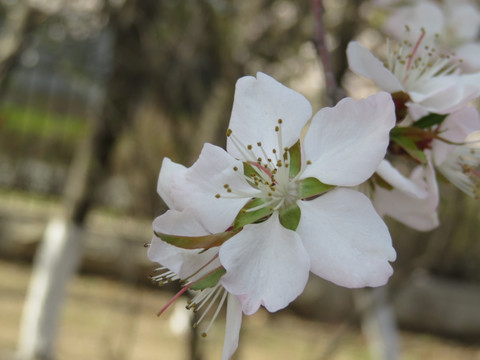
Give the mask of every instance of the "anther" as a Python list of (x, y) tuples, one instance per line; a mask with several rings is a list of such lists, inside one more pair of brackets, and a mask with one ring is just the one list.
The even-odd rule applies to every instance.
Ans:
[(220, 194), (217, 193), (215, 196), (217, 199), (221, 197)]
[(230, 129), (228, 129), (226, 133), (227, 138), (228, 137), (232, 134), (232, 130)]

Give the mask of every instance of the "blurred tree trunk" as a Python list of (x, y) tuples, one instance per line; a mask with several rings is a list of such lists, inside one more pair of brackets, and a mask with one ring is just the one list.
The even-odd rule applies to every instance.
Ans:
[(22, 319), (18, 353), (22, 359), (50, 359), (54, 357), (54, 348), (62, 305), (65, 299), (66, 289), (80, 262), (85, 237), (82, 235), (87, 215), (95, 200), (95, 190), (106, 175), (115, 141), (122, 130), (134, 117), (138, 102), (148, 81), (148, 67), (145, 63), (146, 57), (145, 45), (141, 40), (142, 33), (150, 26), (155, 17), (158, 0), (141, 1), (128, 0), (118, 9), (107, 9), (110, 17), (110, 27), (115, 37), (113, 71), (106, 90), (106, 101), (98, 119), (92, 118), (91, 131), (78, 151), (70, 172), (65, 191), (63, 212), (49, 223), (42, 242), (37, 252)]

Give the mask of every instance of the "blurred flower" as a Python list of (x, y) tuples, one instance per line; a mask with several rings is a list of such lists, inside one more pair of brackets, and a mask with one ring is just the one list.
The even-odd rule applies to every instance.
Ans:
[[(381, 89), (390, 92), (396, 104), (396, 110), (406, 107), (413, 120), (417, 120), (429, 113), (448, 114), (465, 107), (469, 102), (480, 94), (480, 73), (472, 74), (459, 74), (456, 70), (456, 64), (451, 62), (450, 57), (436, 56), (418, 52), (423, 36), (420, 36), (416, 44), (403, 43), (397, 50), (388, 53), (388, 61), (386, 66), (358, 42), (352, 42), (348, 45), (347, 52), (350, 69), (358, 74), (373, 80)], [(397, 113), (397, 121), (401, 121), (406, 114), (401, 114)]]
[(459, 64), (463, 70), (468, 72), (480, 70), (480, 42), (478, 42), (478, 35), (480, 28), (480, 11), (476, 2), (465, 0), (445, 0), (441, 1), (417, 1), (407, 5), (395, 8), (385, 22), (384, 29), (387, 34), (398, 39), (406, 39), (413, 42), (420, 36), (422, 32), (426, 32), (427, 36), (426, 43), (431, 46), (435, 44), (445, 50), (455, 53), (457, 58), (463, 61)]

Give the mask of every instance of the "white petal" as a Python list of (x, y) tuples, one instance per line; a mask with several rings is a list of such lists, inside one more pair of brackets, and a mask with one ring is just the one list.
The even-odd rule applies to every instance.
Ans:
[[(183, 165), (175, 163), (168, 158), (164, 158), (161, 167), (157, 184), (157, 192), (164, 201), (169, 208), (172, 209), (174, 208), (174, 202), (171, 196), (171, 192), (170, 191), (172, 183), (176, 182), (179, 177), (184, 176), (186, 169)], [(183, 209), (177, 208), (178, 211)]]
[[(404, 40), (409, 40), (415, 43), (419, 38), (424, 30), (428, 38), (433, 38), (436, 34), (440, 34), (444, 31), (445, 18), (441, 9), (433, 2), (423, 0), (412, 6), (407, 6), (397, 9), (394, 13), (387, 21), (385, 25), (386, 32), (394, 35), (397, 39)], [(410, 30), (406, 32), (406, 26), (408, 26)], [(425, 41), (423, 41), (421, 45), (425, 45)]]
[(222, 360), (229, 360), (236, 350), (238, 346), (241, 325), (242, 319), (242, 311), (241, 304), (237, 297), (229, 293), (227, 301), (226, 326), (224, 342), (223, 350), (222, 355)]
[(470, 43), (462, 46), (456, 49), (456, 54), (457, 58), (461, 59), (462, 61), (460, 65), (463, 71), (467, 72), (480, 71), (480, 56), (478, 55), (480, 52), (480, 43)]
[[(253, 197), (260, 192), (250, 186), (246, 181), (243, 175), (243, 164), (219, 147), (209, 144), (205, 144), (199, 157), (193, 166), (186, 171), (184, 176), (171, 186), (176, 208), (184, 208), (191, 207), (196, 217), (210, 233), (224, 232), (230, 226), (241, 209), (249, 199)], [(228, 184), (232, 190), (232, 193), (228, 193), (224, 185)], [(246, 195), (236, 195), (236, 191)], [(216, 198), (216, 194), (220, 194), (221, 198)], [(233, 167), (239, 168), (236, 172)]]
[(456, 4), (450, 8), (451, 12), (447, 18), (448, 24), (454, 32), (455, 37), (458, 42), (472, 42), (476, 40), (478, 35), (479, 28), (480, 22), (480, 13), (477, 8), (471, 4)]
[[(197, 280), (220, 266), (219, 258), (214, 259), (218, 252), (218, 248), (212, 248), (205, 251), (184, 249), (173, 246), (155, 237), (154, 237), (149, 247), (147, 254), (150, 261), (158, 263), (172, 271), (182, 279), (186, 279), (187, 277), (192, 281)], [(198, 273), (196, 272), (202, 268), (202, 271)]]
[(346, 97), (333, 108), (325, 108), (319, 111), (314, 117), (304, 140), (304, 147), (305, 161), (310, 160), (311, 164), (307, 166), (301, 178), (314, 177), (327, 184), (347, 186), (354, 186), (363, 182), (373, 174), (384, 156), (389, 142), (389, 132), (395, 123), (394, 104), (389, 94), (383, 92), (358, 101)]
[(414, 229), (421, 231), (428, 231), (437, 227), (439, 223), (436, 209), (438, 205), (439, 195), (433, 167), (430, 165), (425, 169), (422, 167), (417, 167), (412, 173), (411, 180), (421, 186), (426, 186), (428, 193), (427, 197), (423, 199), (414, 198), (408, 196), (404, 193), (394, 189), (390, 191), (380, 188), (375, 189), (374, 203), (377, 210), (382, 216), (389, 216), (402, 223)]
[(270, 218), (263, 223), (245, 226), (241, 232), (222, 245), (220, 249), (220, 260), (227, 272), (222, 279), (223, 286), (231, 293), (239, 296), (245, 314), (250, 315), (256, 312), (262, 304), (270, 313), (284, 308), (302, 292), (308, 279), (310, 264), (309, 257), (303, 246), (299, 236), (296, 232), (286, 229), (280, 223), (276, 212)]
[(421, 183), (419, 184), (414, 182), (410, 179), (404, 176), (386, 160), (383, 160), (380, 164), (376, 171), (379, 176), (399, 191), (404, 193), (411, 197), (422, 199), (426, 198), (428, 193), (427, 194), (426, 183)]
[(393, 272), (389, 262), (395, 260), (396, 254), (391, 244), (391, 238), (386, 226), (373, 207), (369, 199), (359, 192), (349, 189), (339, 188), (310, 201), (298, 201), (302, 214), (300, 223), (297, 229), (311, 258), (311, 270), (314, 274), (345, 287), (353, 288), (384, 285)]
[[(476, 108), (470, 106), (459, 110), (449, 115), (444, 121), (441, 126), (441, 131), (440, 136), (445, 139), (453, 142), (460, 143), (464, 142), (468, 134), (480, 130), (480, 117)], [(455, 149), (456, 145), (451, 145), (439, 140), (435, 139), (432, 144), (433, 157), (436, 165), (440, 165), (447, 157), (448, 153)]]
[[(268, 156), (274, 158), (272, 149), (283, 150), (279, 149), (278, 138), (274, 128), (278, 125), (278, 120), (282, 118), (282, 147), (289, 147), (298, 141), (302, 129), (312, 115), (312, 110), (309, 101), (302, 95), (286, 87), (264, 73), (258, 73), (257, 78), (249, 76), (241, 78), (237, 81), (233, 107), (229, 128), (233, 131), (233, 135), (240, 139), (244, 146), (252, 145), (257, 157), (265, 157), (256, 145), (260, 141)], [(229, 137), (227, 141), (227, 151), (235, 157), (246, 160)]]
[(479, 88), (475, 81), (480, 79), (471, 75), (467, 76), (458, 76), (453, 75), (449, 76), (433, 77), (429, 81), (417, 84), (415, 91), (408, 91), (413, 102), (416, 102), (428, 111), (443, 114), (447, 114), (458, 110), (465, 106), (479, 95)]
[[(218, 248), (213, 248), (206, 251), (184, 249), (176, 247), (154, 237), (148, 250), (147, 255), (150, 261), (156, 262), (166, 267), (176, 273), (183, 279), (191, 275), (212, 259), (218, 252)], [(153, 228), (155, 232), (174, 235), (187, 236), (198, 236), (207, 235), (208, 233), (195, 217), (189, 208), (181, 212), (174, 210), (170, 210), (155, 219), (153, 223)], [(208, 265), (200, 275), (191, 279), (193, 280), (221, 265), (218, 259)]]
[(379, 60), (369, 51), (358, 42), (352, 40), (347, 47), (347, 56), (350, 69), (356, 73), (372, 80), (383, 90), (392, 93), (399, 91), (403, 91), (403, 86), (393, 73), (385, 67), (383, 63)]

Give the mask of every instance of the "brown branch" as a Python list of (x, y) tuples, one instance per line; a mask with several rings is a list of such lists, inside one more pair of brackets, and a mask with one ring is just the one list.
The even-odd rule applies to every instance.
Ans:
[(314, 33), (314, 41), (316, 46), (317, 52), (322, 64), (325, 77), (327, 102), (328, 106), (333, 106), (340, 100), (345, 97), (345, 93), (338, 85), (335, 77), (335, 73), (332, 62), (331, 57), (326, 45), (326, 31), (323, 19), (324, 11), (323, 0), (312, 0), (312, 7), (314, 15), (314, 22), (315, 26)]

